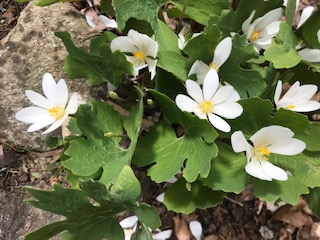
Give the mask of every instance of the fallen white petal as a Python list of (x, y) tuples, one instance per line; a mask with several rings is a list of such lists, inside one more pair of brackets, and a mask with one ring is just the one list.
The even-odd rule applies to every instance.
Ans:
[(111, 19), (103, 15), (99, 15), (99, 17), (101, 20), (107, 27), (112, 28), (118, 28), (117, 22), (113, 19)]
[(234, 152), (237, 152), (235, 153), (246, 151), (248, 143), (248, 142), (241, 131), (235, 131), (231, 136), (231, 144)]
[(134, 215), (135, 216), (131, 216), (124, 219), (119, 223), (122, 228), (125, 229), (129, 228), (133, 228), (134, 226), (138, 221), (138, 217)]
[(192, 234), (196, 239), (197, 240), (201, 240), (202, 232), (202, 226), (200, 222), (194, 220), (189, 223), (189, 228)]
[(160, 194), (156, 197), (156, 199), (158, 202), (163, 203), (164, 202), (164, 198), (165, 194), (164, 192)]
[(152, 236), (153, 239), (156, 240), (164, 240), (170, 238), (172, 234), (172, 230), (171, 229), (169, 230), (165, 230), (153, 235)]

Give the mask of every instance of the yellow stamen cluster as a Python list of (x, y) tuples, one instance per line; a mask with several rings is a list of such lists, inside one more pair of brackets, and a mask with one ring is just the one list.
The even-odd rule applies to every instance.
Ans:
[(253, 152), (253, 154), (256, 159), (257, 160), (263, 158), (264, 160), (268, 160), (269, 155), (270, 157), (270, 152), (267, 147), (264, 146), (266, 145), (261, 145), (257, 147), (254, 147)]
[(145, 56), (144, 52), (136, 52), (133, 54), (134, 56), (135, 57), (140, 60), (140, 61), (145, 62), (145, 60), (146, 56)]
[(292, 109), (296, 107), (292, 104), (291, 104), (285, 108), (290, 109)]
[(200, 106), (201, 111), (205, 114), (207, 114), (211, 112), (213, 112), (213, 104), (209, 101), (203, 101), (202, 103), (201, 101), (199, 108)]
[(250, 42), (258, 40), (261, 33), (260, 31), (254, 30), (251, 35), (249, 39), (248, 39)]
[(64, 114), (65, 113), (65, 109), (60, 107), (54, 107), (48, 110), (48, 111), (51, 116), (55, 117), (56, 120), (60, 119)]
[(214, 69), (217, 71), (215, 72), (219, 72), (219, 67), (216, 63), (212, 62), (211, 64), (210, 62), (209, 69), (209, 70)]

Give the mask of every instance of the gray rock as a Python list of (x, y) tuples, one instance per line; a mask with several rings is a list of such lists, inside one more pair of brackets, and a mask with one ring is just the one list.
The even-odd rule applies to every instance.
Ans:
[[(27, 89), (36, 91), (42, 94), (41, 83), (43, 74), (46, 72), (52, 73), (56, 81), (61, 78), (68, 80), (66, 75), (62, 70), (64, 60), (67, 55), (67, 52), (61, 40), (54, 35), (54, 31), (68, 31), (71, 35), (74, 42), (77, 46), (83, 47), (89, 45), (88, 35), (90, 34), (90, 28), (86, 22), (84, 17), (70, 3), (59, 3), (46, 7), (39, 7), (31, 3), (22, 11), (17, 25), (9, 34), (9, 40), (4, 46), (0, 46), (0, 141), (11, 141), (15, 144), (19, 145), (25, 149), (46, 150), (44, 143), (44, 137), (41, 130), (33, 133), (26, 132), (29, 125), (17, 121), (14, 116), (16, 112), (24, 107), (32, 105), (27, 98), (24, 93)], [(89, 89), (85, 82), (75, 82), (67, 81), (70, 90), (80, 92), (84, 95), (88, 95)]]

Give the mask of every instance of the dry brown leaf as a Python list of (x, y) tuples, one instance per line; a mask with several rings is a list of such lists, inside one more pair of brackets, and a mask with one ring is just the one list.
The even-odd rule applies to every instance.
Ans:
[(312, 218), (305, 212), (309, 211), (307, 207), (307, 203), (301, 198), (300, 198), (297, 204), (298, 205), (292, 206), (288, 204), (281, 207), (272, 215), (271, 220), (276, 220), (284, 222), (289, 224), (295, 227), (299, 228), (303, 226), (309, 226), (313, 223)]
[(203, 239), (208, 240), (219, 240), (219, 237), (216, 235), (210, 235), (208, 236), (207, 236)]
[(174, 218), (173, 216), (174, 223), (175, 227), (174, 225), (175, 234), (178, 240), (190, 240), (192, 239), (192, 235), (189, 229), (189, 222), (187, 216), (178, 214)]
[(6, 36), (2, 39), (0, 41), (0, 45), (2, 46), (6, 44), (9, 40), (9, 35)]

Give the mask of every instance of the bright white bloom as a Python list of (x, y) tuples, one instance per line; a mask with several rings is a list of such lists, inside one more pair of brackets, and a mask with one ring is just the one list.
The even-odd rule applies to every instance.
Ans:
[(279, 21), (280, 17), (281, 17), (283, 12), (282, 8), (279, 8), (272, 10), (267, 13), (263, 16), (256, 19), (252, 24), (251, 22), (255, 14), (255, 11), (252, 12), (248, 19), (243, 22), (242, 26), (242, 30), (247, 36), (248, 42), (253, 43), (256, 50), (259, 51), (262, 49), (266, 49), (271, 46), (272, 38), (278, 33), (281, 21)]
[[(320, 49), (315, 49), (305, 48), (303, 49), (298, 51), (298, 54), (301, 56), (302, 60), (309, 62), (320, 62)], [(319, 42), (320, 44), (320, 28), (317, 32), (318, 43)]]
[(242, 114), (243, 110), (242, 106), (238, 103), (236, 103), (240, 98), (239, 94), (235, 90), (231, 85), (225, 86), (218, 88), (219, 84), (219, 78), (217, 72), (212, 68), (205, 77), (203, 85), (203, 90), (195, 81), (189, 80), (186, 81), (186, 88), (188, 93), (191, 97), (181, 94), (177, 95), (175, 100), (177, 105), (182, 111), (193, 112), (201, 119), (208, 119), (213, 126), (218, 129), (224, 132), (229, 132), (231, 129), (230, 125), (222, 118), (230, 119), (234, 119), (238, 117)]
[(124, 219), (119, 223), (122, 228), (124, 229), (125, 239), (126, 240), (130, 240), (132, 235), (136, 230), (138, 221), (138, 217), (134, 215), (135, 216), (131, 216)]
[(218, 73), (220, 68), (223, 65), (229, 57), (231, 53), (232, 47), (232, 41), (230, 37), (226, 37), (228, 38), (225, 38), (217, 45), (214, 53), (213, 60), (209, 65), (205, 64), (203, 61), (199, 60), (193, 63), (190, 70), (188, 74), (188, 76), (195, 74), (197, 75), (197, 81), (201, 84), (203, 84), (204, 79), (206, 75), (209, 71), (211, 69), (215, 69)]
[(132, 29), (128, 32), (128, 36), (121, 36), (113, 39), (110, 46), (112, 51), (121, 50), (126, 56), (127, 60), (133, 64), (135, 71), (135, 76), (139, 75), (139, 70), (144, 69), (142, 68), (148, 67), (149, 71), (151, 74), (151, 79), (155, 78), (156, 70), (156, 66), (157, 60), (156, 58), (158, 50), (158, 43), (145, 34), (142, 34)]
[(305, 149), (306, 145), (305, 143), (297, 139), (293, 138), (294, 134), (289, 128), (274, 125), (262, 128), (249, 138), (252, 144), (252, 145), (247, 141), (241, 131), (237, 131), (232, 134), (231, 139), (232, 147), (235, 152), (239, 152), (246, 151), (247, 163), (245, 170), (248, 174), (259, 179), (271, 181), (273, 179), (284, 181), (288, 179), (286, 171), (274, 165), (268, 161), (268, 159), (272, 153), (291, 156), (301, 153)]
[(155, 240), (165, 240), (170, 238), (172, 234), (172, 230), (170, 229), (168, 230), (160, 231), (157, 233), (152, 235), (152, 238)]
[(283, 108), (298, 112), (305, 112), (314, 111), (320, 109), (320, 103), (316, 101), (312, 100), (310, 100), (318, 90), (318, 88), (316, 85), (308, 84), (301, 86), (299, 81), (296, 81), (287, 92), (283, 95), (281, 99), (280, 98), (282, 91), (282, 81), (278, 81), (274, 97), (274, 101), (276, 105), (277, 109)]
[(314, 7), (312, 6), (306, 6), (308, 7), (304, 8), (301, 14), (297, 27), (298, 28), (311, 16), (314, 10)]
[(105, 28), (118, 28), (117, 22), (113, 19), (111, 19), (103, 15), (98, 15), (94, 12), (86, 11), (85, 14), (86, 20), (89, 25), (94, 28), (100, 25), (101, 25), (104, 27), (100, 27), (99, 30), (103, 30)]
[(33, 124), (28, 128), (28, 132), (36, 131), (51, 124), (51, 126), (41, 134), (46, 134), (51, 132), (61, 126), (68, 116), (69, 114), (73, 114), (77, 111), (78, 103), (77, 94), (73, 93), (69, 100), (68, 93), (68, 89), (64, 79), (60, 79), (57, 84), (50, 73), (45, 73), (43, 77), (42, 86), (45, 97), (36, 92), (30, 90), (26, 90), (25, 92), (29, 100), (36, 106), (24, 108), (17, 112), (15, 116), (17, 120), (30, 124)]
[(195, 238), (197, 240), (201, 240), (202, 234), (202, 226), (200, 222), (195, 220), (189, 223), (189, 228), (192, 234)]

